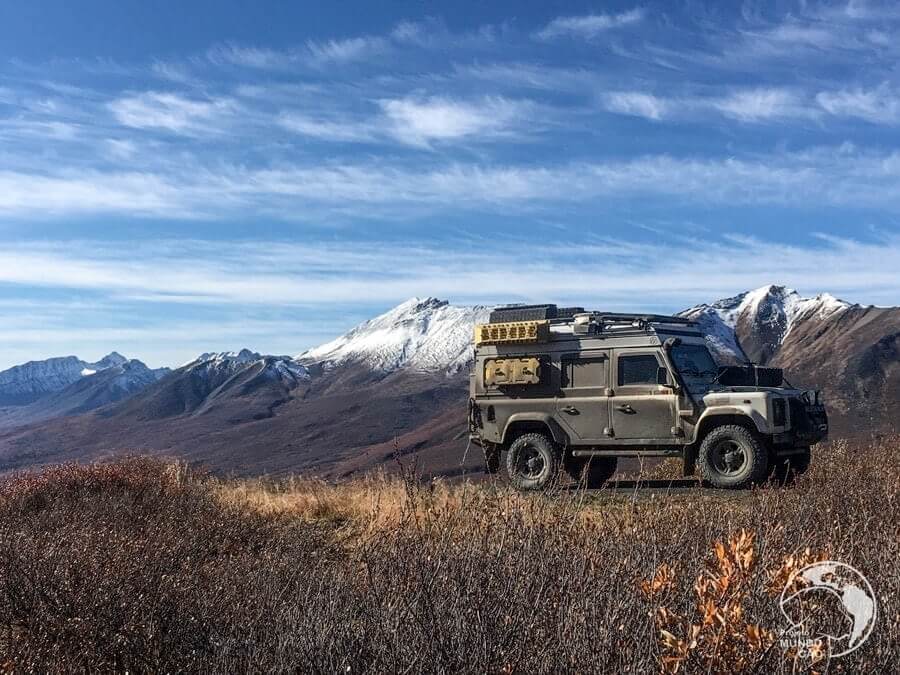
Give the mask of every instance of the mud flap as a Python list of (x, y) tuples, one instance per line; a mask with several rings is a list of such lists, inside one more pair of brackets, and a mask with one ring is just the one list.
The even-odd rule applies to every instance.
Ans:
[(689, 448), (685, 448), (683, 454), (683, 476), (686, 477), (694, 476), (696, 473), (696, 453)]

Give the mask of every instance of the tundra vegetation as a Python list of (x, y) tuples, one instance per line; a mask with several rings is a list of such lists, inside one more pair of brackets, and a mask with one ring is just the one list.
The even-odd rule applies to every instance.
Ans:
[[(701, 490), (648, 496), (621, 490), (562, 489), (548, 495), (520, 495), (500, 483), (454, 484), (380, 475), (335, 485), (309, 480), (224, 480), (175, 463), (139, 458), (92, 465), (63, 465), (9, 477), (0, 484), (0, 668), (9, 671), (89, 671), (528, 672), (805, 672), (878, 672), (900, 661), (900, 438), (858, 445), (838, 441), (820, 449), (810, 471), (789, 486), (767, 485), (743, 493), (710, 493)], [(879, 614), (872, 637), (856, 652), (829, 664), (793, 660), (777, 641), (786, 627), (776, 598), (793, 573), (809, 561), (827, 558), (847, 562), (866, 574), (878, 596)]]

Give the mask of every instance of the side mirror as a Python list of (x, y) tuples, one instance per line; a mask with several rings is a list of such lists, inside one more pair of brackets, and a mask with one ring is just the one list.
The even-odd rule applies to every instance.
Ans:
[(657, 371), (657, 384), (661, 386), (675, 390), (678, 388), (676, 384), (670, 381), (669, 372), (667, 368), (663, 367), (659, 367)]

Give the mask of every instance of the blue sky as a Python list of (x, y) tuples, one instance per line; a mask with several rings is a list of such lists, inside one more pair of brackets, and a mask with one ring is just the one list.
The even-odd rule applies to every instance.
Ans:
[(898, 72), (900, 8), (874, 3), (340, 2), (32, 2), (0, 4), (0, 367), (62, 353), (94, 358), (114, 349), (156, 365), (177, 365), (204, 351), (250, 347), (263, 352), (296, 354), (415, 294), (472, 303), (552, 300), (615, 309), (671, 311), (772, 282), (788, 284), (809, 295), (824, 291), (861, 303), (897, 304), (900, 291), (900, 78)]

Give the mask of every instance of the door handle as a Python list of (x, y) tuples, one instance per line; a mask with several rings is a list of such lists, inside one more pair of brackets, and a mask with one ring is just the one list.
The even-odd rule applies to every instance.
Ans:
[(562, 408), (562, 411), (568, 414), (573, 415), (578, 414), (578, 409), (573, 406), (569, 405)]
[(635, 412), (634, 408), (628, 404), (624, 404), (616, 406), (616, 410), (628, 414), (634, 414)]

